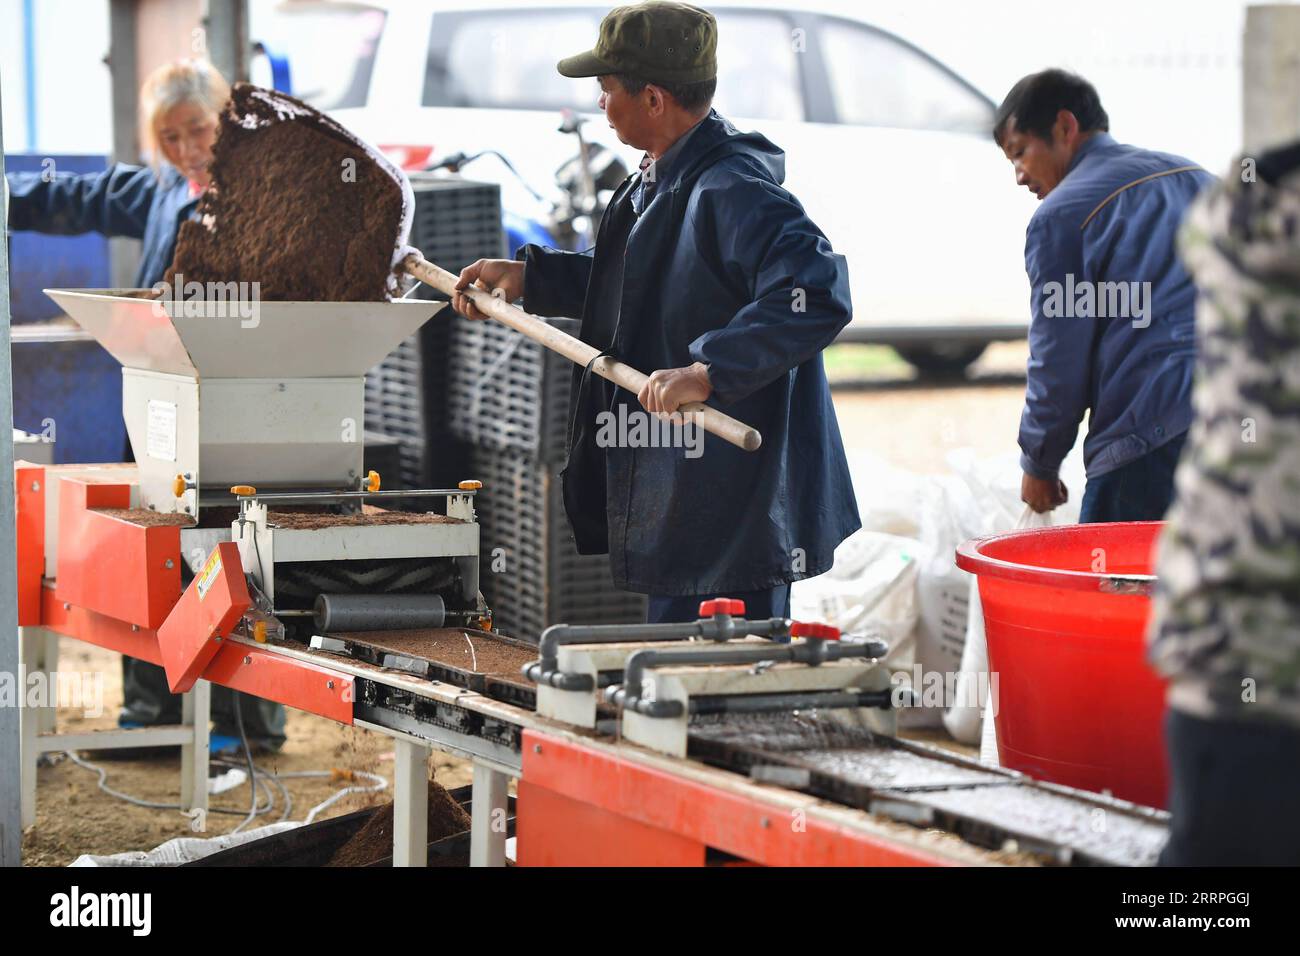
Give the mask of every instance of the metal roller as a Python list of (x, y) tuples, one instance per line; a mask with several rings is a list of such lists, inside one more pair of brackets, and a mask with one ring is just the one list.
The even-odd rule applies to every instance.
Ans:
[(345, 632), (436, 628), (443, 627), (447, 616), (444, 599), (439, 594), (319, 594), (315, 600), (313, 618), (316, 629), (322, 632)]

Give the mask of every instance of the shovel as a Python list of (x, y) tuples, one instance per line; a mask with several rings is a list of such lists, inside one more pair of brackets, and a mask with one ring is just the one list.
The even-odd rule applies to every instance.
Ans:
[[(471, 286), (463, 291), (481, 312), (583, 367), (590, 365), (592, 372), (637, 395), (648, 379), (646, 374), (607, 355), (601, 355), (596, 348), (551, 326), (543, 320), (483, 290)], [(704, 403), (694, 402), (679, 406), (678, 413), (688, 420), (693, 420), (705, 430), (746, 451), (754, 451), (761, 445), (761, 435), (757, 430)], [(434, 288), (450, 296), (454, 294), (458, 277), (423, 258), (419, 252), (409, 254), (402, 264), (407, 273)]]

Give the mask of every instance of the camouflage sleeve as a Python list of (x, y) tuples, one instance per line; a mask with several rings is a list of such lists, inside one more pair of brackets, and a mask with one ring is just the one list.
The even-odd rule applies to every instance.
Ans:
[(1198, 286), (1198, 360), (1193, 399), (1196, 419), (1176, 475), (1176, 498), (1159, 545), (1150, 659), (1172, 681), (1200, 688), (1200, 710), (1208, 716), (1267, 716), (1300, 725), (1300, 168), (1269, 181), (1252, 176), (1253, 162), (1243, 158), (1228, 178), (1204, 193), (1190, 209), (1180, 236), (1180, 251)]

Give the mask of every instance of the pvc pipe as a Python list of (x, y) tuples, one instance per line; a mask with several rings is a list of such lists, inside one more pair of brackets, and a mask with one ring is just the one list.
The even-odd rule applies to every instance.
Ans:
[(624, 686), (609, 696), (617, 703), (640, 698), (645, 671), (652, 666), (671, 665), (742, 664), (768, 661), (806, 663), (815, 666), (824, 662), (852, 658), (884, 658), (888, 649), (884, 642), (848, 643), (808, 640), (797, 644), (751, 647), (735, 646), (721, 647), (712, 651), (680, 651), (649, 649), (637, 651), (629, 657), (625, 669)]
[[(601, 625), (577, 626), (562, 624), (551, 626), (544, 631), (539, 643), (540, 674), (548, 674), (557, 668), (558, 647), (569, 644), (589, 644), (643, 641), (669, 641), (699, 638), (720, 642), (747, 635), (772, 638), (788, 636), (791, 621), (785, 619), (747, 620), (726, 614), (718, 614), (710, 618), (691, 622), (635, 625)], [(525, 669), (526, 676), (536, 679)]]

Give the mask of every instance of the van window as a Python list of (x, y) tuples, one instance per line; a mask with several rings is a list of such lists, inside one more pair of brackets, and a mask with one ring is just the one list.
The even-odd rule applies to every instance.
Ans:
[[(562, 56), (592, 48), (599, 33), (599, 25), (606, 9), (512, 10), (509, 16), (483, 12), (452, 12), (435, 14), (422, 105), (559, 111), (565, 109), (596, 112), (599, 92), (595, 79), (571, 79), (560, 76), (554, 67)], [(797, 60), (789, 26), (780, 15), (720, 14), (719, 82), (715, 105), (723, 114), (755, 119), (801, 120), (803, 115)]]
[(927, 130), (985, 133), (991, 128), (993, 109), (989, 102), (937, 63), (919, 51), (886, 34), (845, 20), (827, 19), (821, 29), (821, 44), (839, 123)]
[(729, 13), (724, 11), (717, 14), (719, 39), (718, 60), (718, 87), (714, 102), (719, 112), (729, 117), (797, 122), (803, 120), (804, 116), (793, 27), (782, 17), (776, 15)]
[(543, 110), (577, 109), (594, 112), (599, 94), (595, 80), (565, 78), (556, 71), (556, 64), (568, 50), (574, 53), (592, 48), (602, 14), (595, 11), (513, 11), (509, 14), (435, 13), (423, 102), (424, 106), (441, 106)]

